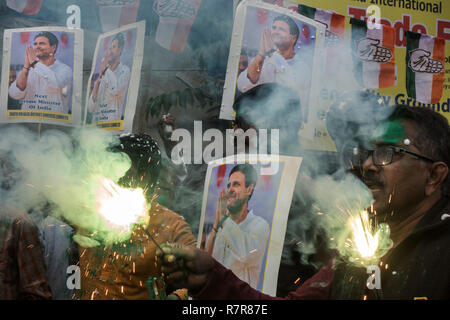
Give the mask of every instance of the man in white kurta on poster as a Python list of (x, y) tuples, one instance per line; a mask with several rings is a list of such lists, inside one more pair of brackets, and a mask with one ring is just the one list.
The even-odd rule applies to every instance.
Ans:
[(117, 33), (114, 37), (109, 48), (106, 53), (101, 66), (99, 75), (95, 82), (92, 92), (89, 98), (88, 111), (92, 113), (92, 117), (91, 122), (121, 120), (122, 118), (124, 103), (125, 102), (130, 79), (130, 68), (120, 61), (122, 53), (124, 48), (125, 40), (122, 33)]
[(257, 287), (264, 257), (267, 247), (270, 234), (270, 227), (266, 220), (257, 215), (253, 210), (248, 207), (248, 203), (253, 193), (258, 177), (256, 169), (251, 164), (238, 164), (232, 168), (229, 175), (227, 187), (227, 192), (223, 188), (219, 195), (218, 202), (214, 224), (205, 248), (216, 260), (232, 270), (239, 278), (245, 281), (255, 288)]
[(31, 110), (56, 112), (68, 114), (69, 110), (70, 98), (72, 89), (73, 73), (70, 67), (56, 59), (55, 56), (59, 42), (56, 36), (50, 32), (45, 31), (39, 33), (35, 36), (33, 46), (30, 45), (26, 47), (24, 66), (18, 75), (16, 80), (11, 85), (9, 89), (9, 96), (14, 99), (20, 100), (21, 106), (21, 110)]

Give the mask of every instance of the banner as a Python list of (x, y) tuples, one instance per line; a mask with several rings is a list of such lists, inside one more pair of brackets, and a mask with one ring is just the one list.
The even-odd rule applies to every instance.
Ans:
[[(450, 120), (450, 61), (450, 2), (439, 0), (394, 0), (390, 1), (380, 0), (362, 0), (358, 1), (348, 0), (282, 0), (282, 6), (293, 9), (299, 5), (304, 5), (314, 8), (318, 8), (346, 16), (345, 40), (347, 48), (351, 48), (351, 29), (350, 18), (361, 20), (369, 20), (374, 27), (377, 20), (379, 24), (392, 27), (394, 31), (394, 51), (396, 67), (396, 81), (394, 85), (386, 88), (371, 89), (386, 105), (403, 104), (413, 107), (430, 107)], [(408, 96), (407, 83), (408, 66), (406, 62), (407, 48), (407, 42), (406, 31), (442, 38), (445, 42), (444, 57), (444, 71), (443, 90), (441, 98), (430, 103), (425, 103)], [(353, 58), (347, 51), (342, 54), (347, 56), (346, 61), (337, 60), (335, 67), (339, 69), (331, 78), (323, 78), (319, 90), (318, 102), (315, 106), (316, 113), (321, 115), (314, 129), (314, 138), (310, 140), (302, 138), (302, 144), (308, 149), (318, 150), (335, 151), (335, 146), (326, 129), (326, 116), (329, 106), (346, 92), (360, 88), (360, 84), (352, 77), (345, 75), (354, 68), (350, 62)]]
[(202, 0), (154, 0), (153, 10), (159, 17), (155, 40), (161, 46), (166, 49), (177, 52), (183, 52), (192, 26), (196, 17), (199, 8)]
[(9, 8), (23, 14), (28, 15), (33, 15), (37, 14), (40, 10), (42, 5), (43, 0), (6, 0), (6, 3)]
[(99, 14), (101, 22), (103, 32), (107, 32), (125, 25), (131, 24), (136, 22), (136, 20), (140, 4), (140, 0), (96, 0), (99, 8)]
[(406, 84), (408, 96), (422, 103), (431, 104), (435, 104), (439, 102), (442, 96), (443, 91), (444, 73), (444, 54), (445, 42), (443, 39), (417, 33), (406, 32), (407, 42), (406, 65), (407, 65), (406, 74)]
[(387, 88), (395, 85), (396, 77), (396, 72), (394, 44), (394, 28), (384, 25), (380, 25), (379, 28), (368, 28), (365, 21), (355, 19), (351, 19), (352, 29), (351, 41), (354, 64), (354, 72), (356, 80), (363, 88)]

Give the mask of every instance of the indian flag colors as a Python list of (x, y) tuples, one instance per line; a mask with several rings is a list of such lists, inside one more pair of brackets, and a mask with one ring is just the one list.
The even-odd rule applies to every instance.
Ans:
[(32, 15), (36, 14), (40, 11), (42, 4), (42, 0), (6, 0), (6, 3), (8, 7), (20, 13), (27, 15)]
[(354, 67), (354, 73), (357, 81), (363, 88), (387, 88), (396, 85), (396, 71), (394, 49), (395, 51), (395, 28), (384, 25), (378, 25), (378, 28), (368, 29), (366, 22), (352, 18), (350, 22), (352, 26), (352, 47)]
[(407, 42), (406, 55), (406, 86), (408, 96), (421, 103), (432, 104), (438, 103), (442, 97), (444, 80), (445, 46), (445, 40), (427, 35), (406, 31)]
[(304, 5), (298, 5), (298, 12), (303, 15), (309, 18), (313, 19), (326, 25), (328, 31), (338, 36), (342, 39), (344, 37), (345, 29), (345, 16), (329, 11), (318, 9)]

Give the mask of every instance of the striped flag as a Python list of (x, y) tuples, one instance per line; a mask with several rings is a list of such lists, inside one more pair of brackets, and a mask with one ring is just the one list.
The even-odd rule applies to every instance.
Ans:
[(23, 14), (28, 15), (34, 15), (40, 12), (43, 0), (6, 0), (6, 5), (11, 9)]
[(392, 26), (380, 25), (380, 28), (368, 29), (365, 21), (355, 19), (351, 17), (350, 22), (352, 26), (352, 47), (354, 67), (354, 73), (357, 81), (365, 88), (387, 88), (396, 85), (396, 71), (394, 51), (395, 30)]
[(326, 60), (325, 75), (335, 75), (339, 73), (339, 69), (344, 65), (347, 60), (345, 54), (346, 50), (343, 49), (344, 42), (343, 42), (345, 31), (345, 16), (333, 12), (315, 8), (304, 5), (298, 5), (298, 12), (303, 15), (322, 23), (327, 26), (325, 39), (326, 51)]
[(298, 12), (303, 15), (309, 18), (313, 19), (326, 25), (327, 27), (327, 31), (332, 35), (326, 35), (334, 38), (337, 37), (340, 39), (344, 39), (345, 27), (345, 16), (333, 12), (315, 8), (300, 4), (298, 7)]
[(155, 0), (153, 7), (154, 11), (159, 15), (159, 21), (155, 39), (158, 44), (169, 50), (177, 52), (183, 52), (193, 23), (196, 16), (202, 0)]
[(131, 24), (136, 22), (138, 12), (140, 4), (140, 0), (96, 0), (99, 8), (99, 14), (103, 32), (107, 32), (115, 29), (121, 26)]
[(432, 104), (438, 103), (442, 97), (444, 78), (445, 48), (445, 40), (427, 35), (407, 31), (405, 34), (407, 39), (406, 58), (406, 87), (408, 96), (421, 103)]

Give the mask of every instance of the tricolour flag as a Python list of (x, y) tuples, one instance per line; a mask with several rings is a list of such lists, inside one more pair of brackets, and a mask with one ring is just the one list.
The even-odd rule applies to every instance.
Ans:
[(439, 102), (442, 96), (444, 79), (445, 47), (445, 40), (427, 35), (407, 31), (405, 34), (407, 41), (406, 62), (407, 66), (406, 71), (406, 87), (408, 96), (421, 103), (434, 104)]
[(315, 8), (304, 5), (298, 5), (298, 12), (307, 17), (315, 20), (325, 25), (326, 25), (325, 45), (326, 47), (326, 66), (324, 70), (325, 76), (332, 76), (338, 74), (340, 69), (345, 62), (346, 59), (345, 54), (346, 50), (343, 49), (344, 42), (343, 42), (345, 31), (345, 16), (333, 12)]
[(107, 32), (115, 29), (125, 25), (131, 24), (136, 22), (138, 12), (140, 4), (140, 0), (96, 0), (99, 8), (99, 14), (103, 32)]
[(396, 71), (394, 51), (395, 47), (395, 29), (389, 26), (380, 24), (377, 28), (368, 29), (365, 21), (350, 18), (350, 22), (352, 26), (352, 47), (354, 67), (354, 73), (357, 81), (365, 88), (387, 88), (396, 85)]
[(169, 50), (177, 52), (183, 52), (191, 29), (202, 0), (155, 0), (153, 8), (159, 17), (159, 21), (155, 38), (156, 42), (163, 47)]
[(315, 8), (300, 4), (298, 7), (298, 12), (303, 15), (309, 18), (313, 19), (326, 25), (327, 27), (327, 31), (333, 35), (343, 39), (345, 31), (345, 16), (333, 12)]
[(43, 0), (6, 0), (6, 3), (8, 7), (20, 13), (27, 15), (32, 15), (36, 14), (40, 11), (42, 4)]

